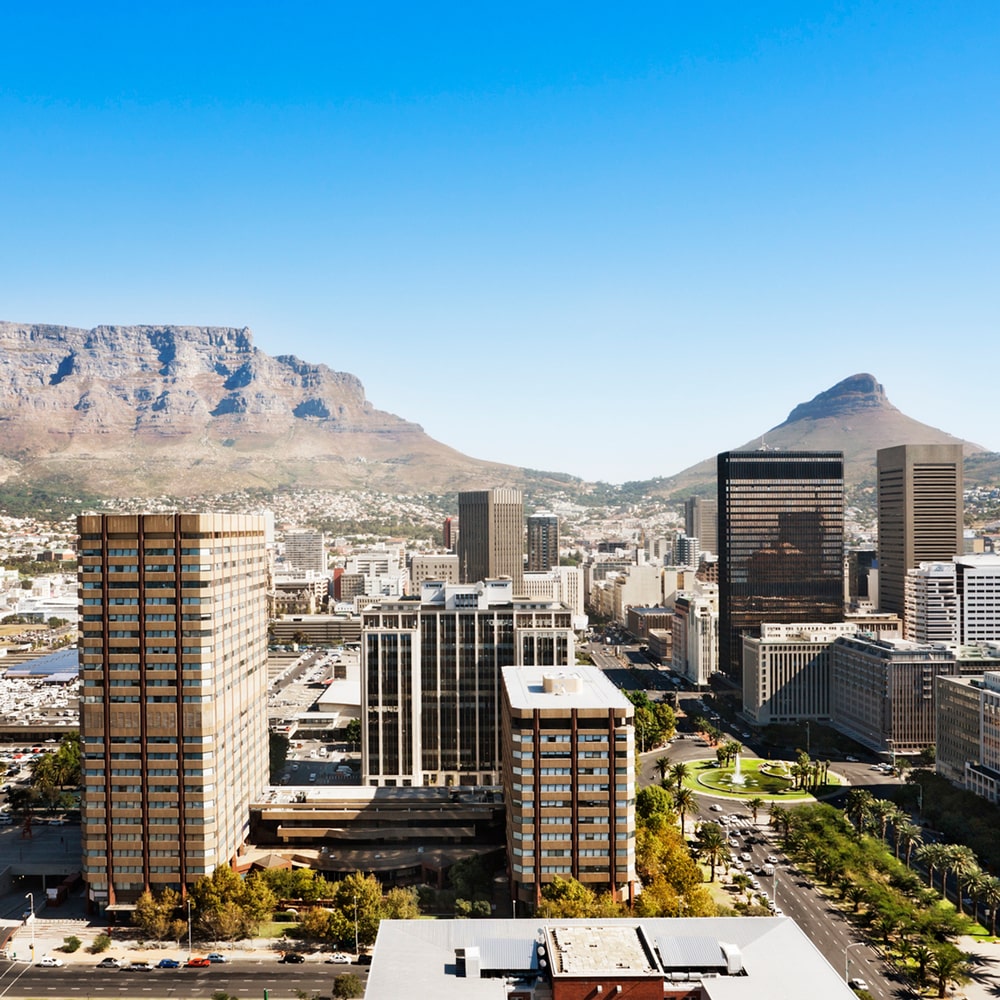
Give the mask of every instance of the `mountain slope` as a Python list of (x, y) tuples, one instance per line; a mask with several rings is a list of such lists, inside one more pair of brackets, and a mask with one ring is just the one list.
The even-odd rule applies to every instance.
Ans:
[[(871, 374), (861, 373), (849, 377), (792, 410), (786, 420), (762, 435), (729, 450), (837, 450), (845, 452), (845, 481), (852, 484), (875, 481), (876, 452), (881, 448), (908, 443), (935, 443), (963, 444), (965, 456), (986, 456), (986, 449), (906, 416), (888, 400), (883, 386)], [(714, 456), (662, 481), (657, 481), (656, 492), (663, 494), (702, 492), (716, 481), (716, 460)]]
[(472, 459), (428, 437), (420, 426), (372, 407), (358, 378), (289, 356), (272, 357), (255, 347), (248, 329), (165, 326), (106, 326), (88, 330), (55, 326), (0, 323), (0, 478), (87, 491), (103, 495), (189, 494), (254, 486), (365, 487), (387, 491), (429, 491), (441, 493), (477, 485), (515, 484), (523, 478), (522, 470)]

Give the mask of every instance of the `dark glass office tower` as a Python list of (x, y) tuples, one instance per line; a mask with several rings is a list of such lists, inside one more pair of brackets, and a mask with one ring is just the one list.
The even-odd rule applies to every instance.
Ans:
[(761, 622), (831, 622), (843, 620), (843, 537), (844, 505), (843, 454), (839, 452), (753, 452), (726, 452), (718, 455), (718, 495), (720, 634), (719, 668), (737, 683), (742, 677), (742, 635), (759, 635)]

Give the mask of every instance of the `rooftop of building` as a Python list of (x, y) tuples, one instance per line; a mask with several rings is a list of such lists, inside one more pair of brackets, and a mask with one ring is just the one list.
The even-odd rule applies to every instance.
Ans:
[(806, 983), (811, 1000), (846, 1000), (854, 995), (839, 973), (831, 967), (794, 922), (787, 918), (683, 918), (537, 921), (529, 919), (407, 921), (383, 920), (380, 926), (366, 992), (366, 1000), (385, 1000), (399, 996), (400, 983), (406, 981), (409, 995), (499, 1000), (508, 996), (514, 984), (550, 983), (561, 978), (613, 985), (618, 979), (627, 991), (627, 983), (640, 978), (662, 980), (664, 996), (699, 991), (703, 1000), (732, 1000), (801, 996)]
[(512, 708), (529, 710), (558, 708), (575, 709), (630, 709), (631, 703), (598, 667), (579, 666), (539, 667), (523, 666), (505, 667), (502, 671), (504, 686)]

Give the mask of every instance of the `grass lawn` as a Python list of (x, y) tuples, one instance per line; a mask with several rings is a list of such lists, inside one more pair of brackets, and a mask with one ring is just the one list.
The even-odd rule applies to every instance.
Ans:
[[(736, 800), (746, 800), (756, 797), (775, 802), (805, 802), (815, 799), (811, 793), (793, 789), (791, 780), (769, 770), (772, 762), (755, 758), (741, 758), (741, 771), (746, 783), (741, 787), (732, 786), (731, 781), (735, 768), (731, 766), (723, 768), (717, 767), (714, 759), (691, 762), (691, 770), (683, 783), (693, 791), (712, 794)], [(832, 774), (826, 785), (817, 792), (820, 797), (839, 787), (840, 783)]]

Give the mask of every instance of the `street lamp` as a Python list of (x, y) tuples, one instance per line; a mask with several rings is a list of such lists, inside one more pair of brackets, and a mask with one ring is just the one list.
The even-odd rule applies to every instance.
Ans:
[(35, 950), (34, 908), (33, 897), (33, 892), (29, 892), (24, 896), (29, 902), (29, 915), (28, 920), (31, 930), (30, 950), (31, 954), (31, 963), (34, 964)]
[(358, 931), (358, 898), (356, 893), (353, 898), (354, 905), (355, 929), (355, 955), (359, 954)]
[(193, 953), (192, 942), (192, 903), (190, 898), (187, 899), (188, 922), (189, 957)]
[(810, 725), (809, 721), (805, 721), (806, 736), (807, 750), (806, 748), (807, 757), (811, 755)]
[(849, 981), (849, 952), (851, 948), (864, 946), (867, 942), (854, 942), (848, 944), (845, 949), (845, 981)]

